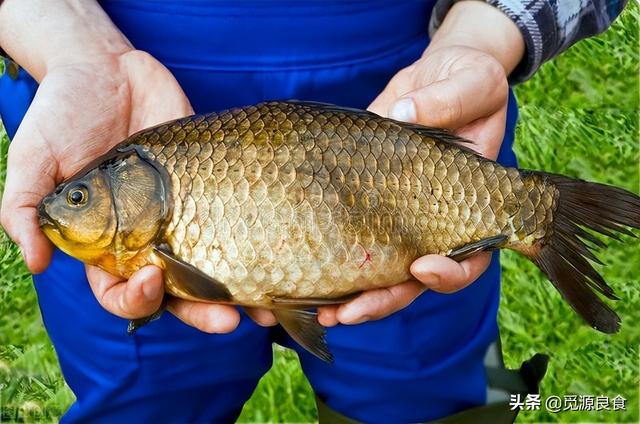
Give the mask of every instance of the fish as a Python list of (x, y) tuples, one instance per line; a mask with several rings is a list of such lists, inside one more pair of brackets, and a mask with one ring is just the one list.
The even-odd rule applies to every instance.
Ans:
[(427, 253), (445, 255), (459, 262), (481, 251), (512, 249), (535, 263), (582, 319), (601, 333), (614, 333), (620, 328), (620, 318), (600, 296), (615, 300), (619, 299), (591, 263), (600, 263), (594, 252), (606, 245), (595, 233), (618, 239), (620, 234), (635, 236), (630, 228), (640, 229), (640, 197), (624, 189), (549, 173), (505, 167), (472, 151), (472, 143), (445, 130), (395, 121), (367, 111), (308, 101), (274, 101), (171, 121), (133, 134), (44, 197), (38, 207), (41, 230), (58, 248), (74, 257), (125, 279), (149, 263), (162, 267), (167, 295), (184, 299), (272, 309), (281, 326), (303, 347), (325, 361), (333, 360), (323, 330), (311, 308), (343, 303), (366, 290), (391, 286), (411, 279), (410, 264)]

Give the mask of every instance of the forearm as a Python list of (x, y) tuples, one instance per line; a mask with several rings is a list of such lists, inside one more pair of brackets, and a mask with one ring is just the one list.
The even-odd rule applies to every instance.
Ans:
[(112, 22), (95, 0), (4, 0), (0, 5), (0, 46), (19, 64), (24, 68), (39, 82), (50, 68), (61, 65), (89, 61), (94, 58), (120, 54), (132, 49), (128, 41)]
[(491, 55), (502, 64), (506, 75), (509, 75), (522, 59), (525, 49), (524, 40), (516, 24), (506, 15), (494, 7), (483, 2), (472, 0), (466, 0), (455, 3), (447, 13), (442, 23), (433, 36), (428, 51), (451, 46), (462, 46), (475, 48)]

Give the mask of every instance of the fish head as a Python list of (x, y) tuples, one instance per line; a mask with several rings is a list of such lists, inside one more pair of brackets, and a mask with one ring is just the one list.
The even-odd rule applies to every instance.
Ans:
[(41, 201), (38, 207), (39, 223), (41, 228), (47, 237), (58, 247), (65, 252), (79, 259), (91, 262), (92, 257), (99, 251), (106, 249), (113, 243), (117, 229), (116, 213), (106, 174), (99, 169), (95, 169), (80, 178), (63, 183)]
[(96, 265), (114, 274), (126, 277), (146, 263), (144, 257), (159, 240), (161, 230), (167, 222), (170, 208), (164, 177), (161, 170), (135, 152), (127, 152), (107, 159), (91, 169), (85, 170), (61, 184), (41, 201), (38, 207), (39, 224), (45, 235), (62, 251), (88, 264)]

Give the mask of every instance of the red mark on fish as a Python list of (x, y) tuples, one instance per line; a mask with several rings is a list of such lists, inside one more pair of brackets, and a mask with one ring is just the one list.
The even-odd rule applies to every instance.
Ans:
[(360, 264), (358, 268), (360, 269), (366, 265), (368, 263), (372, 262), (372, 258), (370, 252), (363, 248), (365, 255), (365, 257), (361, 264)]

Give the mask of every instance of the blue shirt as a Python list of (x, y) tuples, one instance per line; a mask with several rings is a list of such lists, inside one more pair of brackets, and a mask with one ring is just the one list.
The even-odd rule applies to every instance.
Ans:
[[(327, 102), (364, 109), (381, 92), (394, 74), (419, 58), (429, 42), (428, 24), (434, 1), (332, 0), (227, 0), (190, 1), (110, 0), (100, 2), (110, 17), (135, 46), (152, 54), (173, 72), (197, 112), (206, 112), (273, 99), (301, 99)], [(496, 253), (486, 274), (467, 288), (449, 296), (427, 291), (410, 306), (384, 319), (355, 326), (337, 326), (328, 330), (328, 342), (336, 363), (328, 365), (314, 358), (281, 333), (272, 336), (281, 343), (298, 350), (303, 369), (318, 395), (337, 411), (364, 422), (416, 422), (438, 418), (485, 402), (486, 390), (483, 358), (488, 345), (496, 339), (500, 271)], [(168, 316), (140, 331), (131, 354), (121, 342), (124, 326), (110, 330), (116, 320), (101, 311), (87, 287), (80, 265), (58, 252), (49, 271), (35, 280), (46, 326), (54, 344), (67, 380), (79, 399), (67, 416), (68, 420), (92, 419), (114, 411), (132, 397), (149, 397), (157, 387), (152, 378), (160, 378), (176, 365), (167, 352), (191, 350), (204, 343), (204, 337)], [(234, 366), (247, 372), (249, 365), (239, 351), (220, 348), (214, 352), (216, 361), (226, 366), (212, 377), (202, 363), (203, 355), (179, 356), (183, 368), (191, 363), (201, 371), (182, 373), (178, 383), (184, 392), (171, 394), (174, 404), (187, 405), (195, 397), (184, 390), (191, 382), (220, 378), (228, 386)], [(23, 72), (19, 81), (0, 78), (0, 92), (14, 95), (0, 97), (0, 111), (10, 135), (14, 134), (36, 86)], [(498, 158), (503, 164), (516, 165), (511, 147), (517, 114), (514, 96), (510, 97), (505, 139)], [(216, 337), (229, 345), (248, 334), (266, 334), (245, 318), (236, 334)], [(82, 320), (84, 326), (78, 336), (68, 333), (69, 319)], [(155, 403), (159, 416), (171, 421), (171, 404)], [(126, 356), (147, 358), (139, 365), (126, 365)], [(108, 373), (115, 369), (128, 380), (121, 385)], [(129, 412), (125, 419), (140, 418), (143, 412)], [(266, 343), (262, 338), (252, 337), (251, 344)], [(87, 350), (100, 352), (99, 362)], [(83, 289), (80, 299), (69, 298)], [(136, 377), (147, 369), (146, 380)], [(91, 333), (91, 328), (101, 328), (100, 333)]]

